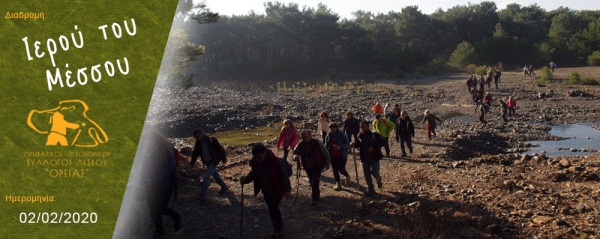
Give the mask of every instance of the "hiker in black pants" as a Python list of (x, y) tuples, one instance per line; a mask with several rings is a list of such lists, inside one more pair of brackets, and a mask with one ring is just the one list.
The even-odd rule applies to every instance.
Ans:
[(502, 115), (501, 116), (504, 122), (508, 122), (508, 118), (507, 120), (506, 116), (508, 108), (505, 102), (500, 99), (498, 101), (501, 105), (501, 111)]
[(350, 147), (360, 148), (360, 159), (362, 164), (366, 182), (368, 186), (368, 190), (364, 195), (369, 197), (375, 195), (374, 186), (372, 180), (372, 176), (376, 179), (378, 188), (383, 188), (383, 183), (380, 174), (380, 161), (383, 157), (381, 150), (384, 138), (379, 134), (370, 130), (370, 125), (368, 121), (363, 121), (361, 124), (361, 132), (358, 137), (357, 141), (351, 143)]
[(500, 80), (501, 73), (500, 70), (496, 70), (496, 72), (494, 76), (495, 88), (498, 89), (498, 85)]
[(350, 181), (350, 176), (345, 168), (347, 160), (348, 154), (348, 149), (350, 142), (348, 138), (338, 127), (337, 123), (329, 123), (330, 132), (326, 137), (325, 143), (325, 147), (329, 152), (331, 159), (331, 163), (333, 171), (334, 178), (336, 182), (335, 191), (339, 191), (342, 189), (340, 175), (341, 174), (345, 176), (345, 185), (348, 185)]
[(479, 104), (479, 110), (480, 114), (479, 117), (479, 121), (483, 123), (484, 125), (488, 123), (487, 122), (484, 118), (487, 110), (486, 107), (487, 107), (484, 103), (480, 103), (482, 104)]
[(471, 75), (469, 79), (466, 82), (467, 88), (470, 94), (472, 91), (472, 87), (474, 86), (472, 86), (474, 75)]
[(295, 160), (300, 160), (302, 166), (305, 170), (308, 176), (312, 191), (312, 198), (311, 205), (314, 206), (320, 201), (320, 191), (319, 187), (321, 174), (324, 169), (329, 170), (331, 163), (331, 159), (329, 153), (320, 141), (312, 138), (310, 131), (305, 129), (300, 134), (302, 139), (293, 151), (293, 155), (295, 155)]
[(534, 69), (533, 65), (530, 64), (528, 68), (529, 75), (532, 76), (532, 75), (535, 76)]
[(491, 82), (493, 78), (493, 75), (490, 73), (488, 73), (487, 77), (486, 75), (486, 79), (487, 87), (490, 88), (491, 88)]
[(347, 135), (348, 139), (352, 141), (352, 137), (354, 137), (354, 141), (356, 141), (356, 138), (360, 130), (360, 123), (358, 119), (354, 117), (353, 112), (349, 111), (345, 113), (347, 118), (344, 121), (344, 133)]
[(151, 219), (155, 227), (154, 239), (165, 235), (161, 215), (166, 215), (170, 217), (174, 220), (174, 231), (180, 230), (182, 223), (182, 215), (168, 206), (169, 200), (177, 184), (177, 179), (175, 173), (176, 166), (174, 160), (174, 156), (171, 143), (162, 135), (155, 131), (150, 131), (143, 134), (140, 143), (144, 148), (143, 152), (147, 163), (146, 168), (150, 168), (145, 173), (146, 183), (145, 187), (146, 193), (147, 203), (149, 210)]
[(402, 153), (401, 157), (407, 157), (404, 144), (408, 147), (410, 153), (413, 154), (413, 149), (411, 139), (415, 135), (414, 126), (411, 118), (407, 115), (406, 111), (401, 111), (401, 117), (397, 121), (395, 131), (396, 136), (396, 140), (400, 143)]
[(378, 133), (382, 136), (384, 140), (383, 145), (382, 145), (386, 153), (386, 157), (390, 157), (389, 138), (390, 134), (394, 131), (395, 127), (395, 122), (393, 122), (385, 118), (380, 115), (376, 115), (376, 120), (372, 122), (373, 130), (374, 131)]
[(485, 83), (485, 79), (483, 75), (481, 75), (481, 76), (478, 83), (479, 83), (479, 88), (478, 90), (482, 92), (484, 92)]
[(476, 111), (478, 106), (483, 103), (483, 97), (482, 92), (478, 91), (474, 97), (473, 98), (474, 104), (475, 102), (475, 106), (474, 110)]
[(246, 176), (242, 176), (239, 181), (243, 185), (254, 181), (254, 196), (258, 195), (258, 193), (262, 191), (264, 199), (268, 207), (269, 213), (274, 229), (270, 237), (282, 237), (284, 234), (283, 229), (284, 225), (279, 205), (283, 197), (289, 198), (291, 194), (291, 186), (289, 178), (286, 171), (285, 165), (281, 161), (272, 151), (267, 149), (264, 145), (260, 144), (253, 147), (252, 152), (253, 157), (249, 164), (250, 164), (251, 170)]

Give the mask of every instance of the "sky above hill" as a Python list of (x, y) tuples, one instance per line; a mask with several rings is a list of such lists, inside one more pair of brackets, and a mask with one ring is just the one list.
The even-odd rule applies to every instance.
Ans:
[[(370, 11), (374, 13), (387, 13), (391, 11), (400, 12), (404, 7), (417, 5), (423, 14), (431, 14), (440, 8), (445, 11), (450, 8), (457, 5), (466, 5), (470, 2), (467, 0), (438, 0), (434, 1), (428, 0), (411, 0), (413, 1), (399, 0), (297, 0), (293, 1), (279, 1), (285, 3), (293, 2), (299, 4), (301, 10), (304, 5), (315, 8), (320, 2), (324, 3), (342, 18), (352, 19), (352, 12), (359, 10)], [(264, 8), (263, 4), (267, 0), (204, 0), (210, 10), (216, 12), (222, 15), (244, 15), (248, 13), (252, 10), (259, 14), (264, 14)], [(554, 10), (561, 6), (567, 7), (574, 10), (600, 10), (600, 1), (586, 0), (572, 0), (568, 1), (548, 0), (543, 1), (521, 0), (500, 0), (495, 2), (499, 9), (504, 9), (509, 3), (516, 3), (525, 6), (536, 4), (547, 11)], [(479, 3), (482, 1), (471, 1), (471, 3)]]

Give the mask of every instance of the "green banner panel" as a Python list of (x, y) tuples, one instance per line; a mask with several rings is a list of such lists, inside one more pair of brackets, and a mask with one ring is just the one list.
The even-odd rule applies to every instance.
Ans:
[(3, 132), (0, 136), (0, 192), (3, 199), (0, 203), (0, 234), (2, 238), (110, 238), (112, 235), (163, 54), (177, 5), (177, 0), (127, 1), (98, 0), (94, 1), (10, 1), (0, 1), (0, 13), (3, 17), (0, 21), (0, 65), (2, 70), (0, 89), (0, 124)]

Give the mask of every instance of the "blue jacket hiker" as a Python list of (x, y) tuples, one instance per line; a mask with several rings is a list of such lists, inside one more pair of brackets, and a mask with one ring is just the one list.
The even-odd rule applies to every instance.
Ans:
[(345, 176), (345, 183), (347, 186), (350, 181), (350, 177), (348, 173), (345, 168), (347, 160), (348, 154), (348, 149), (350, 142), (346, 134), (341, 131), (336, 123), (330, 123), (329, 125), (330, 131), (325, 140), (325, 147), (329, 152), (331, 159), (331, 163), (333, 171), (334, 178), (336, 183), (334, 190), (338, 191), (342, 188), (340, 180), (340, 173)]

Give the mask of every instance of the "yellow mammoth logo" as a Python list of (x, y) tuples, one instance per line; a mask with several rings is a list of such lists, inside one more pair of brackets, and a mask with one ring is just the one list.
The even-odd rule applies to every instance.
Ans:
[[(80, 100), (65, 100), (59, 102), (59, 106), (53, 109), (41, 110), (31, 110), (28, 116), (27, 121), (28, 126), (40, 134), (47, 134), (46, 146), (54, 146), (58, 145), (63, 146), (89, 147), (93, 147), (108, 142), (108, 137), (102, 128), (95, 122), (88, 117), (86, 113), (89, 109), (86, 103)], [(84, 133), (82, 136), (82, 130)]]

